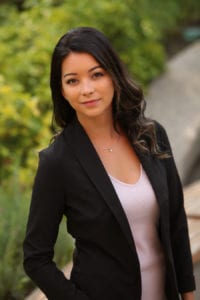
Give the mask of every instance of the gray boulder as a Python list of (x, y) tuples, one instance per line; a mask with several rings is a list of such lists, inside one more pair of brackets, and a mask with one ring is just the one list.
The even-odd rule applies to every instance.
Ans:
[(170, 60), (167, 64), (166, 70), (163, 75), (162, 75), (152, 83), (146, 97), (147, 103), (147, 110), (146, 115), (159, 121), (167, 130), (171, 143), (178, 169), (183, 183), (186, 184), (200, 178), (200, 43), (199, 41), (186, 48)]

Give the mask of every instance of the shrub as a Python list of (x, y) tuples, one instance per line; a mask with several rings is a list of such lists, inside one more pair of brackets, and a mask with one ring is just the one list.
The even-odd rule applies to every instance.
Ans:
[(22, 299), (24, 289), (28, 281), (23, 270), (22, 263), (22, 242), (24, 234), (25, 224), (26, 222), (25, 217), (28, 207), (28, 200), (27, 202), (28, 193), (20, 191), (16, 180), (12, 178), (7, 184), (8, 185), (0, 188), (0, 248), (1, 257), (0, 272), (0, 299)]
[[(0, 299), (3, 300), (14, 299), (19, 300), (24, 299), (26, 293), (33, 289), (34, 285), (24, 272), (22, 263), (23, 259), (22, 244), (24, 239), (29, 207), (30, 192), (27, 190), (20, 189), (17, 171), (14, 177), (12, 177), (6, 185), (0, 187), (0, 251), (1, 255), (0, 272)], [(55, 249), (55, 260), (58, 266), (62, 267), (70, 260), (73, 247), (73, 241), (68, 234), (66, 236), (66, 227), (64, 219), (60, 227), (59, 234)]]
[[(1, 100), (0, 115), (0, 135), (3, 143), (0, 149), (0, 162), (2, 166), (0, 174), (0, 183), (12, 174), (12, 170), (16, 163), (16, 160), (20, 162), (21, 170), (20, 181), (27, 185), (27, 179), (35, 170), (35, 158), (38, 150), (47, 145), (50, 139), (51, 110), (52, 110), (49, 87), (49, 73), (50, 57), (54, 46), (60, 36), (70, 28), (78, 26), (94, 26), (105, 32), (123, 58), (131, 73), (135, 75), (135, 79), (145, 85), (163, 70), (165, 57), (163, 49), (159, 44), (160, 30), (156, 26), (156, 19), (154, 15), (149, 18), (147, 8), (153, 14), (153, 9), (143, 1), (106, 1), (72, 0), (56, 2), (52, 0), (26, 0), (24, 4), (24, 9), (20, 12), (13, 8), (9, 9), (5, 6), (0, 7), (6, 14), (6, 19), (2, 11), (0, 33), (0, 64), (1, 68), (0, 83), (0, 96)], [(119, 22), (122, 18), (123, 22)]]

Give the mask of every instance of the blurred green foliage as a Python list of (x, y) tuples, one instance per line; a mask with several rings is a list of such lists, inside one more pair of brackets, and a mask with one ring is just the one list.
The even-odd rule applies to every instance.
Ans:
[[(27, 215), (29, 207), (30, 191), (21, 189), (18, 178), (19, 169), (17, 168), (7, 184), (0, 188), (0, 252), (1, 256), (0, 271), (0, 300), (8, 300), (15, 299), (20, 300), (24, 299), (27, 292), (33, 289), (34, 285), (26, 275), (23, 269), (23, 260), (22, 245), (25, 233), (25, 229), (27, 220)], [(66, 221), (64, 217), (60, 227), (58, 238), (55, 247), (55, 261), (59, 267), (63, 267), (71, 258), (73, 247), (73, 241), (66, 231)]]
[(27, 198), (28, 195), (20, 195), (19, 191), (19, 187), (13, 179), (8, 182), (12, 185), (8, 188), (0, 188), (0, 251), (1, 255), (0, 272), (0, 299), (14, 299), (23, 299), (21, 294), (25, 286), (28, 282), (23, 270), (22, 265), (22, 255), (21, 246), (22, 241), (21, 238), (24, 234), (25, 223), (26, 221), (24, 217), (27, 210), (28, 203)]
[[(30, 190), (37, 165), (37, 152), (48, 145), (52, 135), (51, 128), (51, 113), (52, 107), (49, 86), (49, 70), (51, 55), (58, 38), (71, 28), (79, 26), (92, 26), (101, 30), (107, 35), (134, 77), (146, 89), (149, 83), (165, 69), (166, 54), (164, 46), (168, 41), (169, 34), (177, 31), (188, 22), (195, 23), (200, 19), (200, 1), (194, 0), (168, 0), (164, 1), (156, 0), (103, 0), (99, 1), (83, 0), (0, 0), (0, 134), (0, 252), (2, 256), (0, 267), (0, 299), (23, 299), (25, 291), (30, 284), (22, 269), (22, 253), (21, 248), (27, 216), (30, 196)], [(73, 242), (69, 237), (65, 238), (65, 225), (62, 223), (56, 251), (56, 260), (61, 267), (70, 256)]]

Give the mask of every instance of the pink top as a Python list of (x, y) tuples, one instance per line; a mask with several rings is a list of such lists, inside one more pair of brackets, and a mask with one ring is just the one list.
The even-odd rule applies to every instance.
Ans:
[(115, 178), (109, 175), (128, 220), (134, 240), (140, 264), (142, 287), (142, 296), (141, 300), (162, 300), (166, 299), (164, 291), (165, 266), (163, 253), (157, 230), (159, 217), (159, 209), (154, 192), (145, 171), (141, 168), (141, 174), (139, 180), (134, 184), (129, 184), (122, 182)]

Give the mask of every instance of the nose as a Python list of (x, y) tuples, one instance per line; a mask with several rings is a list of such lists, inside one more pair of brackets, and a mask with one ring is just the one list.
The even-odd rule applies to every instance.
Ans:
[(86, 81), (82, 82), (81, 91), (82, 95), (84, 96), (91, 95), (94, 91), (94, 86), (90, 80), (84, 80)]

